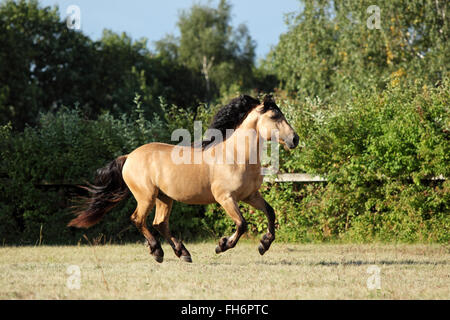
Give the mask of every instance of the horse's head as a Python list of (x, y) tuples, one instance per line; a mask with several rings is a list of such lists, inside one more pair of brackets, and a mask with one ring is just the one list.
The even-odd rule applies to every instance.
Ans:
[(272, 140), (274, 134), (278, 134), (278, 140), (288, 148), (293, 149), (299, 144), (299, 137), (287, 121), (284, 115), (275, 102), (271, 95), (266, 95), (262, 104), (254, 110), (259, 113), (257, 125), (258, 130), (262, 138), (268, 141)]

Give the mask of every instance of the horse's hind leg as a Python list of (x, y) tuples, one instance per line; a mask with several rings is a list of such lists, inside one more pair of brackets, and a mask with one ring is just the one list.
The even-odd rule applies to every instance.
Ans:
[(150, 232), (147, 228), (146, 223), (146, 219), (148, 214), (152, 209), (155, 203), (155, 199), (151, 198), (149, 201), (138, 200), (138, 205), (135, 211), (131, 217), (131, 219), (144, 236), (148, 242), (150, 250), (150, 254), (154, 257), (157, 262), (162, 263), (163, 261), (164, 253), (159, 242)]
[(153, 223), (153, 227), (158, 230), (161, 234), (172, 247), (176, 256), (186, 262), (192, 262), (191, 256), (187, 249), (184, 247), (183, 243), (172, 236), (169, 227), (169, 219), (172, 207), (173, 201), (174, 200), (161, 193), (156, 200), (156, 210), (154, 219)]
[(239, 207), (235, 199), (229, 194), (225, 193), (221, 194), (216, 192), (214, 195), (216, 200), (225, 210), (228, 215), (232, 218), (236, 225), (236, 231), (232, 236), (228, 237), (223, 237), (216, 248), (216, 253), (220, 253), (225, 251), (231, 248), (235, 247), (239, 239), (247, 230), (247, 224), (245, 220), (240, 212)]
[(258, 191), (243, 201), (247, 203), (255, 208), (264, 212), (268, 220), (268, 231), (262, 238), (259, 245), (258, 249), (260, 254), (263, 255), (269, 248), (271, 244), (275, 239), (275, 213), (273, 209), (264, 199)]

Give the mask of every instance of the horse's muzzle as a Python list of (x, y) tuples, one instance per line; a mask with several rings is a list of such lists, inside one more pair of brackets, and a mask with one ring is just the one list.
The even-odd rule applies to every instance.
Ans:
[(285, 141), (286, 144), (289, 149), (293, 149), (297, 147), (299, 143), (299, 137), (295, 132), (290, 138)]

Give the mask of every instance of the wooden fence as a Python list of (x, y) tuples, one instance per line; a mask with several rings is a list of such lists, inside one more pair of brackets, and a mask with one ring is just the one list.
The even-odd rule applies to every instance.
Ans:
[(280, 174), (273, 176), (265, 176), (264, 179), (265, 182), (303, 182), (307, 183), (316, 182), (324, 182), (328, 181), (326, 179), (319, 176), (314, 176), (309, 174), (303, 173), (282, 173), (284, 174)]
[[(272, 176), (265, 176), (264, 179), (265, 182), (302, 182), (306, 183), (321, 182), (325, 182), (328, 180), (327, 179), (316, 175), (316, 176), (304, 173), (282, 173), (284, 174), (279, 174)], [(447, 179), (442, 175), (440, 175), (440, 176), (432, 178), (428, 180), (435, 181), (443, 181)]]

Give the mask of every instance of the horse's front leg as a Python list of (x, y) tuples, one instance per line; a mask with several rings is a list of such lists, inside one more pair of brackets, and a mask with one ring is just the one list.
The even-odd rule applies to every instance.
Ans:
[(215, 196), (216, 200), (225, 210), (228, 215), (232, 218), (236, 225), (236, 231), (232, 236), (228, 237), (223, 237), (216, 248), (216, 253), (220, 253), (234, 247), (237, 243), (239, 239), (247, 230), (247, 224), (245, 220), (240, 212), (239, 207), (235, 199), (228, 193), (216, 193)]
[(249, 197), (243, 201), (252, 206), (256, 209), (260, 210), (264, 212), (268, 220), (268, 231), (262, 238), (259, 245), (258, 249), (260, 254), (263, 255), (269, 248), (271, 244), (275, 239), (275, 213), (273, 209), (264, 199), (261, 194), (257, 191)]

